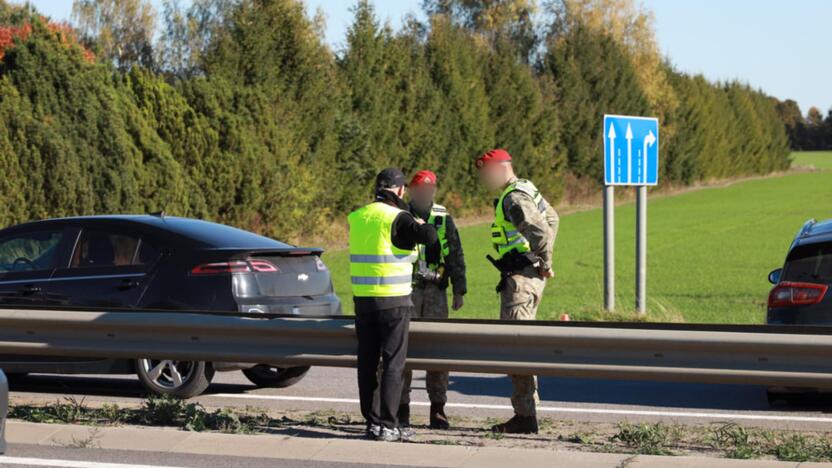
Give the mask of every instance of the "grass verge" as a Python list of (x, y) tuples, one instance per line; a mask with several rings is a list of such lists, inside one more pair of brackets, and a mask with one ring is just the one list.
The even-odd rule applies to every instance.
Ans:
[[(773, 459), (798, 462), (811, 461), (832, 462), (832, 433), (747, 428), (735, 423), (687, 426), (658, 423), (587, 423), (540, 418), (540, 435), (495, 435), (488, 430), (498, 419), (453, 417), (454, 428), (449, 431), (430, 431), (426, 429), (426, 421), (416, 415), (413, 420), (418, 433), (414, 443), (442, 445), (521, 447), (632, 454), (667, 455), (698, 455), (744, 459)], [(66, 398), (52, 404), (38, 405), (11, 403), (9, 418), (38, 423), (80, 424), (95, 427), (129, 425), (179, 428), (188, 431), (209, 431), (233, 434), (284, 434), (303, 437), (362, 437), (364, 424), (357, 415), (329, 410), (310, 412), (288, 412), (275, 416), (257, 408), (231, 409), (207, 409), (201, 405), (166, 397), (152, 397), (135, 407), (121, 407), (111, 404), (89, 406), (82, 400)], [(94, 446), (96, 435), (88, 439), (75, 441), (78, 446)]]

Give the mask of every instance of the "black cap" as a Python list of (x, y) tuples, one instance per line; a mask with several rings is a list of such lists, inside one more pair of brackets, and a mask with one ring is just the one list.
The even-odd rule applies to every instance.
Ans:
[(376, 175), (376, 188), (386, 188), (401, 187), (406, 185), (404, 172), (396, 168), (386, 168)]

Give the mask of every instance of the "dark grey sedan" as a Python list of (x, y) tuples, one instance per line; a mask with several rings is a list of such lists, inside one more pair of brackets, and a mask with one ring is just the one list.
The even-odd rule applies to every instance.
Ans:
[[(340, 302), (334, 292), (329, 271), (321, 259), (322, 250), (315, 248), (300, 248), (229, 226), (199, 220), (157, 215), (96, 216), (56, 219), (26, 223), (0, 230), (0, 307), (184, 310), (212, 313), (233, 312), (264, 320), (275, 314), (314, 316), (337, 315), (341, 313)], [(135, 373), (150, 392), (186, 398), (198, 395), (207, 388), (215, 372), (241, 370), (250, 381), (261, 387), (286, 387), (301, 380), (309, 367), (278, 367), (265, 363), (235, 363), (140, 359), (133, 360), (74, 357), (56, 357), (0, 355), (0, 365), (13, 383), (29, 373), (73, 374), (118, 374)]]

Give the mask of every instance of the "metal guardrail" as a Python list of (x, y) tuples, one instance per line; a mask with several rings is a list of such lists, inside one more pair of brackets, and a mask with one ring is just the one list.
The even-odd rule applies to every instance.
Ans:
[[(628, 325), (571, 324), (564, 326), (537, 323), (501, 322), (414, 321), (411, 325), (408, 364), (410, 368), (508, 374), (529, 374), (611, 379), (753, 384), (832, 388), (832, 334), (805, 328), (795, 330), (801, 333), (763, 332), (763, 327), (729, 326), (695, 328)], [(274, 318), (269, 320), (211, 314), (175, 312), (109, 312), (8, 309), (0, 310), (0, 354), (144, 358), (353, 367), (356, 361), (356, 339), (351, 318)]]

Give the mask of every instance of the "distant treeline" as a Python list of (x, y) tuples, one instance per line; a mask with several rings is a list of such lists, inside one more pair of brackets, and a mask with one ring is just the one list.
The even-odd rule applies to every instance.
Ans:
[(777, 109), (786, 128), (792, 148), (796, 150), (832, 150), (832, 109), (829, 110), (825, 119), (818, 107), (811, 107), (804, 118), (797, 103), (793, 99), (783, 101), (776, 101)]
[(633, 6), (631, 0), (559, 0), (540, 7), (532, 0), (425, 0), (425, 20), (408, 18), (399, 32), (379, 23), (369, 2), (358, 1), (345, 43), (334, 51), (322, 40), (322, 18), (309, 18), (300, 0), (194, 0), (186, 10), (167, 0), (157, 18), (149, 0), (76, 0), (74, 28), (61, 27), (0, 0), (0, 125), (0, 225), (28, 219), (80, 214), (159, 211), (220, 221), (289, 240), (316, 234), (368, 199), (376, 170), (395, 165), (409, 171), (427, 167), (439, 173), (443, 202), (459, 212), (483, 208), (490, 200), (478, 185), (472, 160), (485, 149), (505, 146), (514, 156), (520, 173), (534, 180), (553, 202), (563, 197), (565, 186), (598, 186), (602, 178), (602, 113), (659, 116), (661, 123), (661, 176), (666, 183), (686, 184), (705, 179), (767, 173), (789, 167), (789, 143), (774, 99), (739, 82), (715, 83), (677, 71), (660, 55), (653, 36), (650, 14)]

